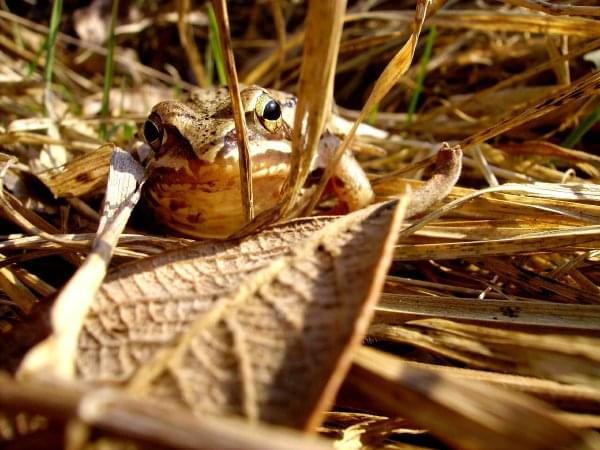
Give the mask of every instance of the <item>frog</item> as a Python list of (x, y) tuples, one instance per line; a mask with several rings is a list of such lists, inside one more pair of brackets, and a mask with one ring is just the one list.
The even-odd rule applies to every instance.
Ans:
[[(146, 205), (157, 222), (177, 234), (199, 239), (226, 239), (241, 229), (246, 223), (241, 199), (238, 146), (229, 89), (222, 87), (192, 91), (186, 101), (168, 100), (155, 104), (143, 125), (141, 135), (153, 152), (147, 167), (147, 178), (143, 193)], [(243, 87), (240, 92), (247, 127), (252, 174), (255, 214), (260, 213), (276, 206), (283, 196), (291, 162), (293, 124), (297, 100), (292, 94), (254, 85)], [(372, 203), (374, 195), (369, 179), (349, 149), (340, 158), (330, 183), (332, 191), (346, 210), (353, 211)], [(340, 139), (327, 126), (322, 136), (300, 199), (305, 199), (316, 186), (327, 165), (331, 164)]]

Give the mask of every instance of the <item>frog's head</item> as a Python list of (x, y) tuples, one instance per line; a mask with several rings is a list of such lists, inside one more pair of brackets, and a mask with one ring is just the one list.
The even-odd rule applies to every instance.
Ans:
[[(239, 158), (233, 111), (227, 88), (219, 88), (195, 92), (188, 101), (166, 101), (156, 104), (143, 127), (143, 135), (146, 142), (154, 149), (157, 159), (187, 159), (196, 158), (209, 163), (225, 159), (235, 159)], [(295, 110), (296, 99), (289, 94), (277, 91), (267, 90), (257, 86), (249, 86), (240, 91), (246, 120), (251, 158), (260, 158), (269, 151), (289, 153), (291, 144), (291, 127)]]

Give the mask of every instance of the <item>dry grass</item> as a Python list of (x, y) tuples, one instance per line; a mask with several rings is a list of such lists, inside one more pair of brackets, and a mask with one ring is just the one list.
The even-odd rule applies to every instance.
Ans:
[[(404, 223), (369, 335), (320, 431), (342, 448), (428, 448), (435, 447), (482, 448), (572, 446), (600, 447), (600, 272), (598, 263), (600, 252), (600, 129), (597, 121), (600, 105), (600, 8), (592, 1), (549, 2), (538, 0), (431, 2), (423, 24), (413, 1), (349, 3), (338, 48), (335, 32), (339, 17), (314, 15), (305, 25), (306, 5), (282, 1), (250, 2), (229, 10), (233, 51), (240, 81), (299, 93), (302, 113), (309, 113), (307, 146), (320, 137), (334, 80), (335, 111), (347, 120), (339, 124), (370, 178), (379, 201), (397, 197), (408, 188), (418, 189), (431, 174), (426, 165), (443, 141), (463, 146), (462, 178), (444, 201)], [(0, 262), (0, 329), (7, 334), (0, 346), (3, 368), (9, 371), (46, 330), (48, 298), (64, 287), (70, 275), (81, 266), (98, 226), (111, 149), (99, 135), (103, 124), (109, 132), (109, 142), (138, 151), (133, 136), (154, 103), (182, 95), (194, 87), (214, 81), (214, 55), (207, 50), (215, 36), (210, 30), (206, 9), (184, 1), (123, 4), (116, 31), (114, 80), (109, 99), (109, 118), (100, 118), (106, 36), (100, 31), (109, 28), (109, 11), (82, 10), (70, 21), (65, 10), (56, 45), (49, 92), (44, 81), (49, 11), (0, 12), (0, 175), (3, 183)], [(201, 439), (184, 414), (177, 430), (162, 441), (164, 425), (127, 396), (117, 408), (108, 399), (69, 384), (52, 387), (7, 381), (0, 390), (0, 406), (52, 416), (51, 422), (13, 415), (0, 424), (0, 437), (43, 441), (49, 436), (61, 443), (63, 422), (73, 418), (114, 435), (180, 448), (189, 439)], [(117, 270), (125, 263), (189, 245), (189, 240), (165, 235), (134, 214), (106, 270)], [(306, 176), (304, 152), (296, 153), (297, 174), (285, 200), (290, 202)], [(112, 413), (151, 425), (146, 437), (109, 418)], [(268, 448), (285, 448), (295, 436), (273, 434)], [(260, 433), (242, 429), (242, 442), (260, 447)], [(428, 34), (431, 38), (431, 58), (422, 62)], [(204, 436), (228, 432), (208, 424)], [(330, 199), (309, 206), (327, 212)], [(378, 129), (352, 126), (357, 117)], [(54, 388), (64, 394), (64, 402), (49, 394)], [(321, 71), (311, 71), (318, 60), (327, 62)], [(85, 400), (99, 409), (77, 409)], [(302, 56), (303, 44), (318, 53)], [(265, 221), (280, 217), (277, 212), (258, 219)], [(185, 11), (185, 21), (171, 11)]]

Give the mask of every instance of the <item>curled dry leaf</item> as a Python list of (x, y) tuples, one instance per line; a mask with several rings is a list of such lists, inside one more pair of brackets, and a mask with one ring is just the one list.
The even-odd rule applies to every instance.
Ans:
[(407, 208), (406, 216), (411, 217), (425, 211), (435, 203), (445, 198), (456, 184), (460, 175), (462, 166), (461, 160), (462, 156), (462, 151), (459, 145), (451, 147), (446, 143), (444, 143), (436, 156), (434, 173), (427, 182), (412, 193), (410, 202)]
[(281, 226), (241, 241), (226, 243), (204, 243), (183, 252), (175, 252), (134, 265), (113, 277), (103, 285), (81, 332), (76, 362), (79, 376), (86, 381), (112, 381), (127, 385), (132, 391), (177, 403), (197, 413), (235, 414), (258, 420), (302, 428), (312, 428), (319, 422), (321, 412), (331, 401), (347, 369), (352, 348), (359, 343), (369, 322), (388, 267), (403, 208), (394, 201), (376, 205), (327, 223), (319, 219), (308, 219)]

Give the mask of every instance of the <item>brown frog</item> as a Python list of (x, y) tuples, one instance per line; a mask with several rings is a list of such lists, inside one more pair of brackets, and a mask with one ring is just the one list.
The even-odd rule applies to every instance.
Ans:
[[(189, 101), (165, 101), (155, 105), (143, 128), (144, 139), (155, 152), (149, 166), (149, 174), (145, 189), (146, 202), (159, 222), (178, 233), (194, 237), (223, 239), (238, 231), (245, 223), (242, 209), (238, 160), (239, 156), (231, 102), (227, 88), (194, 91)], [(292, 126), (297, 98), (287, 93), (251, 86), (243, 89), (241, 94), (248, 130), (252, 168), (255, 209), (256, 214), (275, 206), (282, 196), (282, 189), (290, 168)], [(335, 171), (333, 183), (335, 193), (352, 211), (371, 203), (374, 195), (366, 175), (350, 153), (345, 153)], [(311, 167), (311, 172), (305, 188), (309, 190), (333, 156), (337, 137), (325, 132)]]

